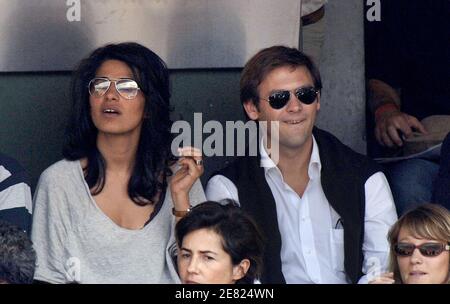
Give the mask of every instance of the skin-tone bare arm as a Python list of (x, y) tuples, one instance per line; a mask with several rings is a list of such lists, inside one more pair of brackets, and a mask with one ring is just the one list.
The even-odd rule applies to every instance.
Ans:
[(376, 79), (370, 79), (368, 83), (369, 97), (368, 106), (375, 119), (375, 135), (379, 144), (392, 148), (403, 146), (403, 139), (411, 136), (412, 132), (415, 131), (426, 134), (427, 132), (422, 124), (418, 121), (416, 117), (407, 114), (400, 111), (400, 97), (394, 89), (383, 81)]
[(376, 79), (371, 79), (368, 81), (369, 95), (369, 102), (368, 106), (372, 114), (374, 114), (376, 109), (380, 106), (386, 104), (395, 104), (399, 109), (401, 104), (400, 101), (400, 97), (396, 90), (386, 83), (380, 80)]
[[(190, 207), (189, 196), (189, 192), (196, 180), (200, 178), (204, 171), (203, 165), (195, 162), (202, 159), (201, 151), (192, 147), (185, 147), (179, 150), (180, 158), (178, 161), (180, 168), (172, 177), (170, 182), (171, 194), (173, 201), (175, 210), (183, 211), (188, 209)], [(182, 217), (177, 217), (177, 221)]]

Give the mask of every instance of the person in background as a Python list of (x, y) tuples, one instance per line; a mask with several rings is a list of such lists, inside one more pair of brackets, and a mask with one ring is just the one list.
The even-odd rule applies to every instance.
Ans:
[(202, 156), (189, 146), (180, 151), (181, 158), (176, 162), (171, 150), (169, 74), (165, 64), (154, 52), (137, 43), (121, 43), (107, 45), (97, 49), (82, 61), (74, 76), (72, 88), (73, 108), (63, 151), (64, 159), (51, 166), (41, 174), (34, 198), (35, 210), (33, 219), (32, 238), (37, 254), (38, 264), (34, 279), (51, 283), (173, 283), (179, 279), (167, 249), (173, 238), (173, 229), (179, 213), (206, 199), (199, 178), (203, 172)]
[(176, 237), (178, 248), (177, 264), (181, 282), (185, 284), (216, 284), (253, 283), (259, 278), (262, 267), (263, 247), (263, 241), (259, 230), (254, 222), (237, 206), (230, 202), (225, 206), (216, 202), (208, 201), (196, 206), (183, 218), (176, 224)]
[(450, 211), (450, 132), (444, 140), (441, 149), (441, 154), (440, 165), (438, 175), (433, 186), (433, 195), (432, 202), (440, 204), (444, 206)]
[(25, 231), (29, 234), (31, 229), (32, 200), (28, 174), (18, 162), (12, 158), (0, 153), (0, 220), (7, 221)]
[(36, 254), (33, 248), (32, 243), (27, 234), (20, 228), (8, 222), (0, 220), (0, 284), (32, 284), (35, 270), (36, 258)]
[[(450, 72), (448, 65), (450, 61), (450, 44), (447, 39), (450, 35), (450, 1), (446, 0), (425, 1), (419, 0), (380, 0), (381, 12), (379, 21), (370, 22), (366, 20), (365, 46), (368, 100), (367, 105), (369, 110), (368, 125), (368, 154), (373, 157), (401, 156), (406, 140), (416, 136), (426, 137), (429, 133), (422, 123), (423, 118), (435, 115), (450, 115), (450, 87), (448, 83)], [(386, 173), (391, 186), (397, 210), (399, 215), (420, 204), (431, 201), (433, 184), (438, 172), (438, 162), (420, 158), (413, 158), (386, 165)]]
[(406, 284), (448, 284), (450, 280), (450, 211), (441, 206), (434, 204), (424, 204), (404, 214), (393, 226), (390, 231), (388, 236), (391, 248), (390, 261), (391, 272), (383, 274), (369, 283), (375, 284), (391, 284), (395, 283)]

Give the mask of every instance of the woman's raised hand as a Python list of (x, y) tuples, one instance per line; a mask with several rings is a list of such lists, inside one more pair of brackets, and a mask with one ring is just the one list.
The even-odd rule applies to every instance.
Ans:
[(190, 207), (189, 198), (189, 192), (197, 179), (203, 174), (204, 170), (202, 157), (202, 153), (198, 148), (191, 147), (178, 148), (179, 156), (178, 164), (180, 168), (172, 177), (170, 183), (170, 188), (175, 210), (179, 210), (181, 211), (186, 210)]

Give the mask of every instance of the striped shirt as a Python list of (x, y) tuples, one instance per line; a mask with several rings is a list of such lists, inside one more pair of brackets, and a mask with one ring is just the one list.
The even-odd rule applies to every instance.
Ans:
[(0, 220), (3, 220), (15, 225), (29, 234), (31, 226), (32, 200), (28, 174), (26, 172), (17, 161), (7, 156), (0, 153)]

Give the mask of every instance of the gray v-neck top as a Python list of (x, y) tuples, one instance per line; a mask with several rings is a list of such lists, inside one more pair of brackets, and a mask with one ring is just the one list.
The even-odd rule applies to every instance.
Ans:
[[(66, 283), (75, 281), (81, 283), (180, 283), (179, 279), (168, 250), (174, 243), (174, 231), (175, 219), (171, 212), (173, 204), (169, 188), (159, 212), (141, 230), (131, 230), (120, 227), (109, 218), (97, 205), (91, 195), (79, 161), (61, 160), (48, 168), (41, 175), (33, 200), (34, 210), (33, 214), (32, 239), (37, 255), (37, 266), (34, 279), (54, 283)], [(198, 180), (190, 191), (190, 203), (195, 205), (206, 200), (201, 184)]]

